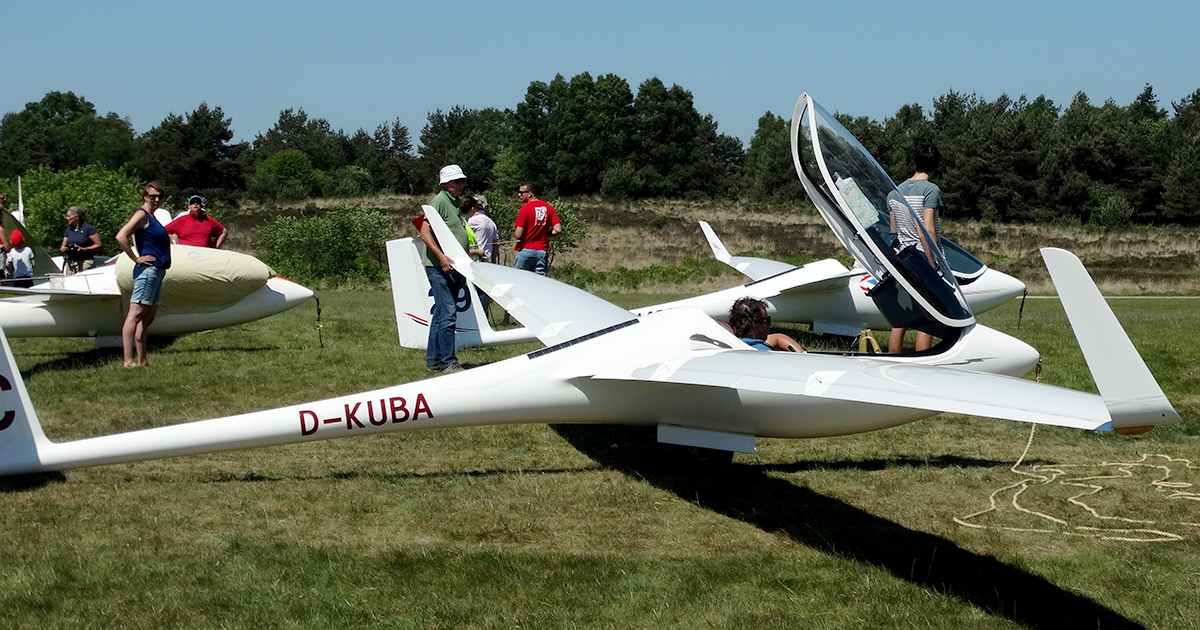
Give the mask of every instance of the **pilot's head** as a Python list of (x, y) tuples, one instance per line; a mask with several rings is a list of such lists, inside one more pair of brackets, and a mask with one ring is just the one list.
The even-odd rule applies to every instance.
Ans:
[(729, 324), (736, 336), (743, 338), (765, 339), (770, 330), (771, 319), (767, 311), (766, 302), (749, 297), (743, 297), (733, 303), (729, 317)]

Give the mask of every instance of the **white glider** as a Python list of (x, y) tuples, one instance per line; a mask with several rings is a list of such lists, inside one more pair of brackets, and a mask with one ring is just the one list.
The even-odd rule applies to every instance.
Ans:
[[(162, 303), (149, 333), (154, 336), (172, 336), (246, 323), (290, 309), (312, 298), (312, 290), (280, 277), (255, 257), (233, 251), (172, 245), (172, 267), (164, 278)], [(95, 337), (98, 346), (118, 345), (132, 287), (132, 261), (123, 255), (91, 269), (72, 275), (62, 275), (58, 266), (30, 236), (25, 238), (35, 253), (35, 285), (30, 288), (0, 287), (0, 326), (8, 337)], [(11, 216), (3, 218), (10, 227), (20, 227)]]
[[(863, 329), (888, 329), (891, 325), (867, 293), (878, 283), (861, 267), (849, 268), (832, 258), (797, 266), (766, 259), (729, 256), (722, 243), (706, 222), (700, 221), (701, 226), (717, 259), (728, 264), (751, 279), (747, 284), (681, 300), (634, 309), (629, 312), (639, 316), (674, 308), (696, 307), (715, 319), (726, 319), (731, 305), (739, 298), (750, 297), (766, 302), (769, 313), (776, 322), (811, 324), (814, 331), (855, 337)], [(428, 327), (433, 301), (414, 239), (400, 239), (387, 245), (396, 318), (401, 347), (424, 350), (427, 345)], [(467, 291), (459, 295), (455, 342), (458, 349), (534, 340), (536, 336), (525, 328), (494, 330)], [(1026, 286), (1017, 279), (976, 262), (976, 266), (964, 265), (976, 272), (962, 290), (973, 312), (986, 312), (1023, 293)], [(976, 260), (963, 250), (962, 259)]]

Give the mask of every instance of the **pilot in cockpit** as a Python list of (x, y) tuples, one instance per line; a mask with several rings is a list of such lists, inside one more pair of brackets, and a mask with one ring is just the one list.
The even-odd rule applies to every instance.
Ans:
[(749, 297), (743, 297), (734, 302), (729, 315), (729, 324), (735, 334), (745, 343), (758, 350), (775, 350), (795, 352), (805, 352), (799, 343), (786, 334), (770, 332), (771, 319), (765, 302)]

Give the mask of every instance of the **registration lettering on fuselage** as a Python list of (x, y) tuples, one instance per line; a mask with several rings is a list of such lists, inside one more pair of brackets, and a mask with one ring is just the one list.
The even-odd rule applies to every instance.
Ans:
[(380, 427), (390, 423), (395, 424), (418, 420), (423, 413), (428, 418), (434, 417), (424, 394), (418, 393), (410, 408), (408, 399), (399, 396), (344, 403), (340, 413), (330, 416), (323, 416), (310, 408), (298, 411), (301, 435), (307, 436), (315, 433), (323, 425), (344, 424), (347, 430), (364, 429), (370, 426)]

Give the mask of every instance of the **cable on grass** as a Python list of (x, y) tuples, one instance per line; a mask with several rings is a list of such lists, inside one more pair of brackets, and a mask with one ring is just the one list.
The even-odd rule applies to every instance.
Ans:
[[(1065, 464), (1032, 466), (1028, 472), (1018, 469), (1031, 447), (1036, 428), (1033, 424), (1024, 452), (1010, 470), (1025, 478), (996, 490), (989, 495), (989, 508), (961, 517), (953, 517), (954, 522), (964, 527), (1035, 533), (1057, 533), (1069, 536), (1088, 536), (1103, 540), (1131, 542), (1171, 542), (1185, 540), (1200, 532), (1200, 519), (1174, 521), (1133, 518), (1106, 513), (1100, 508), (1094, 507), (1090, 499), (1108, 488), (1100, 482), (1107, 480), (1133, 479), (1137, 468), (1158, 472), (1158, 477), (1148, 482), (1154, 491), (1168, 501), (1194, 501), (1200, 504), (1200, 493), (1194, 483), (1173, 479), (1174, 474), (1200, 470), (1190, 460), (1162, 454), (1144, 454), (1136, 461), (1101, 462), (1097, 464)], [(1031, 488), (1048, 487), (1053, 484), (1082, 489), (1064, 501), (1070, 510), (1086, 512), (1083, 518), (1099, 519), (1106, 527), (1070, 523), (1071, 515), (1061, 518), (1022, 505), (1022, 495)], [(1009, 490), (1011, 508), (1035, 521), (1033, 525), (1025, 527), (999, 525), (991, 526), (972, 521), (986, 514), (999, 511), (998, 497)], [(1112, 473), (1072, 477), (1067, 470), (1086, 467), (1116, 470)], [(1044, 526), (1036, 526), (1039, 518)]]
[(323, 324), (321, 320), (321, 309), (319, 297), (314, 295), (314, 299), (316, 302), (317, 319), (316, 324), (316, 329), (318, 333), (319, 347), (323, 349), (323, 341), (322, 332)]
[[(1016, 338), (1021, 339), (1020, 329), (1023, 316), (1023, 311), (1028, 293), (1027, 287), (1023, 292), (1021, 303), (1019, 309), (1016, 327)], [(1040, 361), (1039, 363), (1039, 370), (1040, 368)]]

